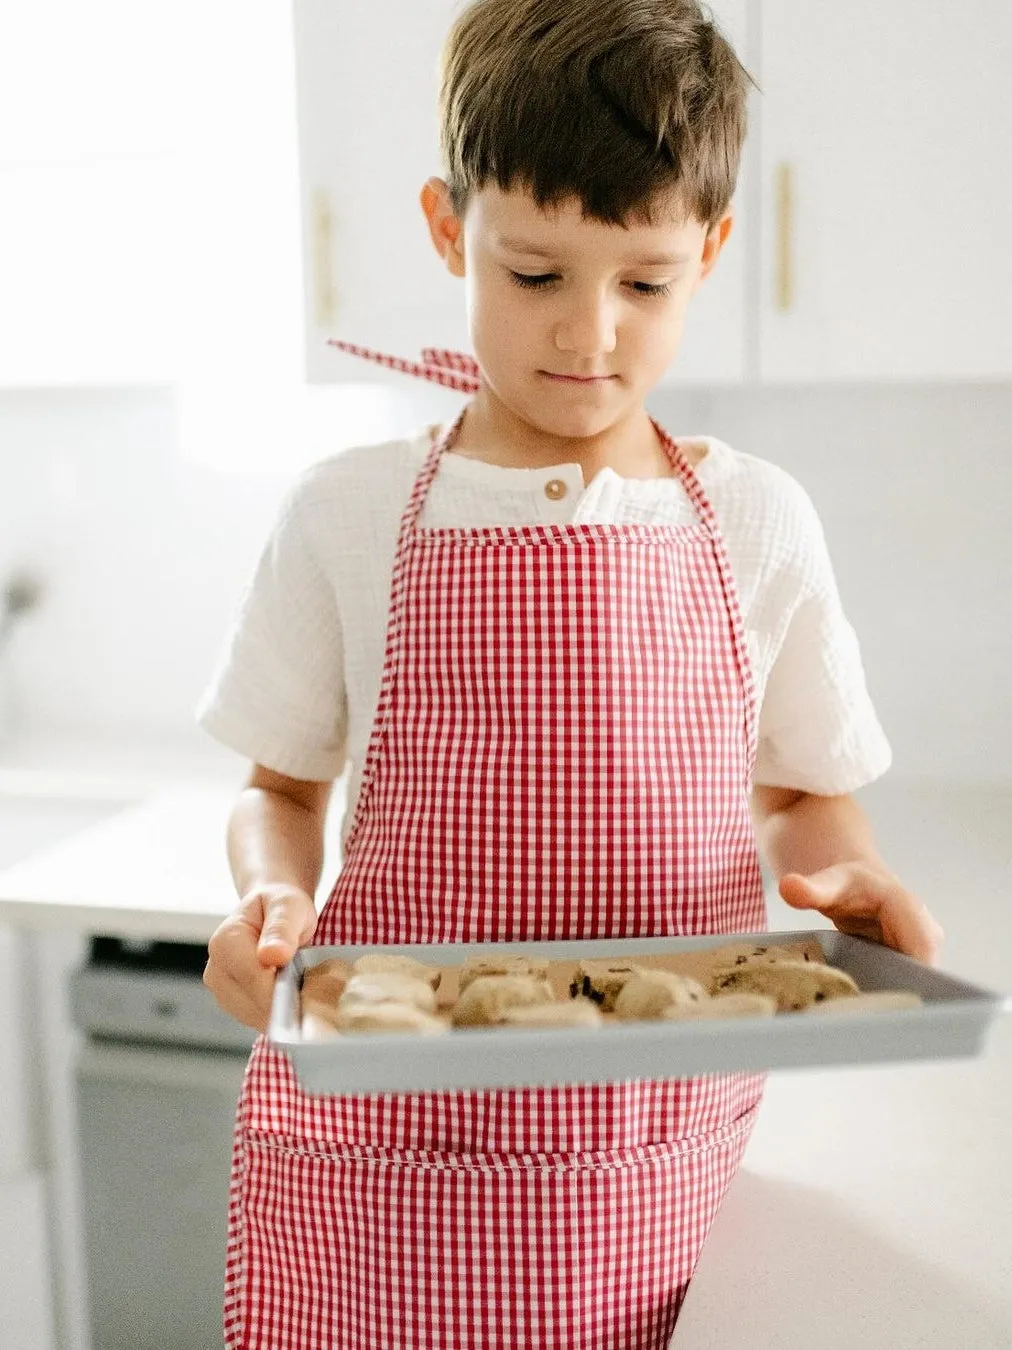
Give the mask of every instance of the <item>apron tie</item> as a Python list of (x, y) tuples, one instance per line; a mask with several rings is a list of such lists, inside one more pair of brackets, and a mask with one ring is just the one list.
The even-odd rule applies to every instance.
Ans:
[(348, 354), (368, 360), (403, 373), (422, 378), (465, 393), (476, 393), (480, 386), (480, 367), (469, 354), (437, 348), (422, 348), (420, 363), (382, 353), (338, 339), (329, 339), (327, 343)]

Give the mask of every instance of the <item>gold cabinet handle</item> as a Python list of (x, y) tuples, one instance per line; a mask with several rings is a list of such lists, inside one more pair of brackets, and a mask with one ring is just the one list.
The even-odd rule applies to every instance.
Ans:
[(775, 188), (776, 214), (775, 305), (778, 312), (787, 313), (793, 308), (795, 293), (794, 244), (794, 219), (795, 207), (794, 170), (791, 164), (784, 162), (777, 166)]
[(323, 189), (316, 189), (313, 194), (311, 209), (311, 236), (313, 279), (314, 315), (317, 326), (325, 327), (333, 323), (336, 310), (336, 297), (333, 272), (333, 214), (331, 210), (328, 193)]

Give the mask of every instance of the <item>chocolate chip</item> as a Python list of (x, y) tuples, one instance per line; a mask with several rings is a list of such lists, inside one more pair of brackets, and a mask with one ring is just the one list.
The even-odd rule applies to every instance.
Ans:
[(818, 1002), (824, 1000), (826, 996), (823, 992), (816, 992), (814, 996), (814, 1001)]

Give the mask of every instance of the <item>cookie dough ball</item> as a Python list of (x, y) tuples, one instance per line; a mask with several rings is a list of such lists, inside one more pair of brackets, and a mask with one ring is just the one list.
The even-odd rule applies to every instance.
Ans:
[(550, 1003), (508, 1008), (502, 1015), (502, 1024), (508, 1026), (542, 1028), (565, 1027), (592, 1027), (602, 1025), (604, 1020), (597, 1006), (588, 999), (579, 998), (564, 1001), (560, 1000)]
[(923, 998), (911, 991), (869, 991), (850, 997), (814, 1003), (804, 1011), (811, 1013), (829, 1012), (834, 1014), (855, 1015), (867, 1013), (901, 1011), (923, 1006)]
[(438, 988), (442, 972), (438, 969), (406, 956), (379, 952), (366, 954), (355, 961), (353, 967), (355, 973), (374, 975), (394, 974), (416, 979), (428, 984), (434, 990)]
[(314, 993), (303, 990), (301, 997), (301, 1023), (305, 1025), (307, 1017), (311, 1016), (327, 1022), (332, 1026), (336, 1025), (337, 1010), (339, 1006), (339, 1000), (322, 999), (314, 995)]
[(504, 954), (498, 955), (477, 955), (466, 958), (459, 971), (459, 993), (463, 994), (475, 980), (491, 977), (528, 977), (540, 980), (547, 980), (548, 970), (548, 961), (522, 954)]
[(336, 1022), (338, 1032), (358, 1033), (363, 1032), (407, 1032), (428, 1035), (444, 1034), (448, 1029), (446, 1022), (412, 1004), (392, 1001), (374, 1003), (344, 1003), (339, 1007)]
[(677, 1021), (711, 1020), (755, 1016), (773, 1016), (776, 1012), (776, 1001), (771, 997), (758, 994), (743, 993), (723, 995), (696, 1003), (671, 1007), (662, 1014), (662, 1020)]
[(578, 962), (569, 993), (573, 997), (583, 996), (598, 1004), (604, 1012), (611, 1012), (621, 991), (633, 977), (643, 973), (643, 969), (634, 963), (626, 961), (611, 961), (599, 959), (588, 959)]
[(316, 1005), (304, 1006), (301, 1019), (301, 1036), (304, 1041), (316, 1041), (327, 1040), (339, 1037), (340, 1033), (336, 1025), (337, 1009), (333, 1009), (330, 1016)]
[(661, 1018), (668, 1009), (702, 1004), (708, 997), (702, 985), (694, 979), (659, 970), (644, 970), (628, 980), (621, 989), (614, 1002), (614, 1014), (622, 1020), (645, 1020)]
[(751, 963), (719, 969), (712, 975), (710, 991), (713, 996), (732, 993), (755, 993), (774, 998), (779, 1012), (797, 1011), (833, 999), (852, 997), (860, 991), (850, 976), (841, 970), (824, 964), (786, 961), (772, 964)]
[(465, 1027), (501, 1025), (506, 1012), (513, 1008), (551, 1003), (555, 996), (545, 980), (526, 975), (525, 976), (485, 976), (473, 979), (453, 1007), (452, 1019), (454, 1026)]
[(811, 960), (806, 956), (801, 956), (787, 948), (773, 944), (734, 943), (722, 946), (707, 953), (715, 967), (725, 967), (756, 963), (763, 964), (774, 964), (786, 961)]
[(373, 1005), (389, 1001), (411, 1004), (427, 1013), (435, 1012), (436, 998), (431, 984), (407, 975), (392, 973), (380, 973), (370, 974), (356, 973), (348, 980), (341, 997), (339, 1007), (354, 1003)]
[(303, 1001), (310, 998), (322, 1004), (337, 1004), (351, 975), (351, 966), (345, 961), (338, 959), (328, 959), (306, 969), (303, 974), (301, 986)]

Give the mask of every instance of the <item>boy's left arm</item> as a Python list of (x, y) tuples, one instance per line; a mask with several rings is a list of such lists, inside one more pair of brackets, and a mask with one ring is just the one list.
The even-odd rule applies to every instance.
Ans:
[(752, 793), (752, 810), (761, 852), (778, 881), (780, 893), (786, 903), (797, 909), (814, 909), (828, 917), (840, 931), (876, 940), (929, 964), (936, 964), (945, 934), (926, 908), (889, 870), (879, 855), (868, 819), (852, 796), (819, 796), (788, 789), (757, 786)]

